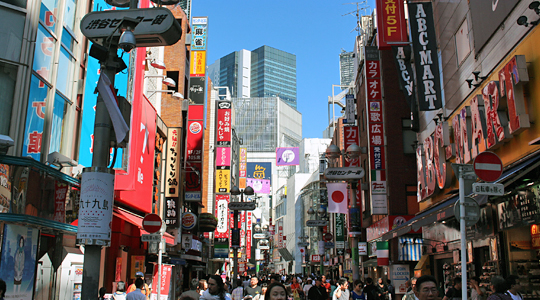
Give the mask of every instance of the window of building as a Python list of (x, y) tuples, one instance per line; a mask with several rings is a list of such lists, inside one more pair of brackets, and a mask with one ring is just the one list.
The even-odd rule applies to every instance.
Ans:
[(15, 62), (19, 62), (23, 36), (25, 18), (25, 14), (21, 12), (0, 6), (0, 14), (3, 18), (0, 18), (0, 26), (2, 29), (0, 32), (0, 39), (3, 41), (0, 44), (0, 58), (10, 60)]
[(0, 89), (3, 93), (0, 93), (0, 134), (7, 135), (9, 134), (11, 115), (14, 98), (14, 92), (16, 84), (17, 72), (17, 66), (12, 65), (5, 63), (0, 62)]

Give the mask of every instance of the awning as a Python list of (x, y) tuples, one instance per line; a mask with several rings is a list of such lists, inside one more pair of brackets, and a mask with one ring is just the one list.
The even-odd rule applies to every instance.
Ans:
[[(437, 204), (431, 208), (422, 212), (410, 220), (398, 227), (388, 232), (381, 237), (381, 240), (385, 241), (408, 233), (412, 230), (417, 230), (422, 227), (433, 223), (447, 219), (454, 216), (454, 212), (453, 207), (455, 202), (459, 200), (459, 196), (454, 196), (445, 201)], [(540, 166), (540, 154), (533, 157), (504, 171), (502, 175), (495, 183), (500, 183), (504, 182), (505, 187), (521, 177), (516, 175), (517, 172), (524, 174)], [(485, 195), (476, 195), (472, 197), (479, 203), (480, 207), (488, 202), (489, 196)]]
[(50, 229), (68, 232), (77, 233), (77, 226), (55, 221), (29, 215), (22, 214), (4, 213), (0, 213), (0, 220), (3, 221), (18, 223), (22, 223), (32, 225), (41, 229)]
[(422, 253), (422, 249), (423, 239), (414, 237), (399, 237), (398, 240), (399, 245), (398, 247), (399, 251), (399, 255), (398, 260), (401, 261), (417, 261), (421, 259)]
[(3, 164), (13, 165), (24, 166), (32, 167), (45, 172), (72, 185), (80, 186), (80, 180), (77, 179), (59, 171), (59, 170), (28, 157), (21, 157), (5, 155), (0, 155), (0, 163)]
[(362, 267), (377, 267), (378, 265), (376, 257), (375, 259), (372, 259), (362, 262)]
[[(143, 218), (121, 209), (117, 207), (113, 207), (113, 215), (130, 223), (136, 226), (140, 229), (142, 235), (143, 234), (149, 234), (148, 232), (144, 230), (142, 224), (142, 220)], [(166, 232), (162, 234), (167, 244), (174, 246), (176, 244), (175, 241), (174, 237), (170, 234)]]
[(278, 250), (281, 255), (285, 261), (293, 261), (294, 259), (290, 252), (289, 252), (287, 248), (278, 248)]

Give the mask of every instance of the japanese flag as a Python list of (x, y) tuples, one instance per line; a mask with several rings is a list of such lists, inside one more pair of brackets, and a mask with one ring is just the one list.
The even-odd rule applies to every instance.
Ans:
[(328, 199), (329, 197), (328, 204), (328, 213), (341, 213), (346, 214), (347, 212), (348, 199), (347, 190), (347, 183), (327, 183)]
[(129, 128), (124, 119), (122, 115), (118, 106), (116, 96), (116, 92), (108, 77), (107, 77), (102, 71), (98, 82), (97, 89), (103, 99), (110, 116), (115, 133), (117, 142), (118, 143), (122, 142), (126, 135), (129, 130)]

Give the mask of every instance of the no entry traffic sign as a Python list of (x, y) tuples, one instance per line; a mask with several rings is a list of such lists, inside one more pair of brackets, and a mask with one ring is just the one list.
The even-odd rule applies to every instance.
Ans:
[(162, 225), (162, 220), (160, 216), (156, 214), (147, 214), (143, 219), (142, 223), (143, 229), (149, 233), (155, 233), (159, 231), (161, 229)]
[(478, 178), (482, 180), (487, 182), (491, 182), (495, 181), (501, 177), (503, 170), (503, 165), (501, 160), (496, 154), (492, 152), (486, 151), (478, 154), (473, 163), (473, 167), (474, 171)]

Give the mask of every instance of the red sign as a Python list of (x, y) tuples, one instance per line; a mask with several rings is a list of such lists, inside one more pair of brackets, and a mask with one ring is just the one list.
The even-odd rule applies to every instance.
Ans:
[[(226, 146), (231, 145), (231, 126), (232, 124), (231, 119), (231, 115), (230, 102), (219, 102), (218, 105), (217, 113), (216, 136), (216, 144), (219, 146)], [(229, 105), (223, 105), (228, 104)]]
[[(344, 134), (344, 149), (346, 150), (350, 146), (355, 143), (358, 147), (359, 145), (359, 141), (358, 126), (345, 126), (344, 128), (343, 126)], [(345, 160), (345, 167), (358, 167), (360, 166), (360, 162), (358, 158), (355, 159)]]
[(488, 151), (480, 153), (474, 160), (473, 165), (475, 174), (482, 180), (487, 182), (491, 182), (495, 181), (501, 177), (503, 170), (503, 165), (501, 160), (495, 153)]
[(320, 261), (320, 256), (318, 255), (311, 255), (311, 262), (314, 262), (319, 263)]
[(376, 4), (377, 12), (377, 20), (378, 28), (377, 32), (378, 36), (377, 40), (379, 49), (387, 48), (408, 42), (407, 29), (407, 24), (405, 20), (403, 1), (397, 0), (377, 0)]
[(247, 218), (246, 223), (247, 227), (246, 234), (246, 255), (248, 260), (251, 259), (251, 253), (252, 235), (251, 237), (252, 230), (251, 232), (252, 224), (252, 213), (253, 212), (249, 211), (247, 213)]
[(333, 235), (330, 233), (326, 233), (324, 236), (325, 241), (329, 241), (328, 242), (333, 240)]
[(186, 156), (186, 161), (202, 161), (203, 134), (203, 121), (188, 121), (187, 125), (187, 129)]
[(55, 206), (54, 221), (65, 223), (65, 216), (66, 196), (68, 188), (67, 184), (66, 184), (56, 181), (55, 184)]
[(161, 229), (162, 225), (162, 220), (160, 216), (156, 214), (149, 214), (144, 217), (142, 222), (143, 228), (143, 229), (149, 233), (153, 233), (157, 232)]
[(215, 209), (215, 213), (218, 220), (217, 226), (214, 234), (215, 238), (222, 238), (229, 239), (229, 224), (234, 224), (229, 222), (228, 218), (229, 216), (229, 210), (228, 206), (229, 202), (229, 194), (216, 194)]
[[(161, 264), (161, 281), (159, 286), (160, 288), (160, 294), (161, 296), (165, 296), (169, 294), (169, 287), (172, 275), (172, 265)], [(159, 268), (156, 265), (154, 268), (154, 272), (152, 284), (152, 294), (156, 296), (153, 296), (152, 299), (156, 299), (157, 296), (158, 273)]]
[(531, 225), (531, 240), (532, 248), (535, 249), (540, 249), (540, 226), (536, 224), (532, 224), (534, 225)]

